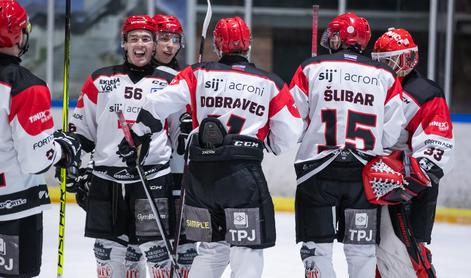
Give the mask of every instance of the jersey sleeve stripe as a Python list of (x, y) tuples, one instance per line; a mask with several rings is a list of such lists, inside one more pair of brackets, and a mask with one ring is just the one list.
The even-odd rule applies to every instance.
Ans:
[(22, 128), (30, 135), (35, 136), (46, 130), (53, 128), (54, 126), (52, 115), (50, 110), (51, 104), (51, 96), (48, 88), (41, 85), (36, 85), (24, 90), (11, 98), (11, 110), (9, 116), (9, 123), (16, 117)]
[(269, 132), (270, 128), (269, 122), (267, 122), (265, 126), (258, 130), (257, 134), (257, 138), (262, 141), (264, 141), (267, 136)]
[(81, 108), (84, 107), (84, 106), (83, 98), (85, 94), (94, 104), (97, 104), (98, 90), (95, 85), (91, 77), (92, 76), (89, 76), (82, 89), (82, 93), (78, 100), (77, 104), (77, 108)]
[(286, 85), (285, 85), (279, 93), (270, 101), (269, 118), (273, 117), (275, 115), (286, 106), (288, 110), (292, 115), (293, 116), (297, 118), (300, 118), (300, 114), (295, 105), (295, 102)]
[(291, 89), (295, 86), (297, 86), (307, 97), (309, 94), (309, 90), (308, 81), (306, 76), (303, 71), (302, 67), (298, 67), (298, 68), (294, 75), (290, 85), (290, 89)]
[(195, 76), (195, 71), (203, 68), (198, 68), (194, 70), (193, 70), (191, 66), (190, 66), (186, 68), (186, 69), (176, 76), (177, 82), (180, 80), (185, 80), (186, 83), (189, 89), (191, 100), (191, 104), (192, 122), (193, 128), (194, 128), (198, 127), (197, 114), (196, 90), (197, 80)]
[(392, 99), (397, 96), (399, 96), (401, 99), (402, 101), (402, 96), (403, 90), (400, 82), (398, 78), (395, 78), (394, 81), (393, 85), (390, 87), (387, 93), (384, 104), (386, 104)]

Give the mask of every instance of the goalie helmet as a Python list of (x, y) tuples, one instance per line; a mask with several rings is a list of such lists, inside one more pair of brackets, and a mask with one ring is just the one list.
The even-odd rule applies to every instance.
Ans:
[(213, 35), (214, 45), (218, 55), (220, 58), (224, 54), (230, 53), (234, 53), (247, 54), (250, 47), (251, 33), (248, 27), (243, 20), (239, 17), (234, 17), (232, 18), (223, 18), (219, 20), (214, 30)]
[(373, 51), (371, 55), (373, 60), (379, 61), (388, 65), (395, 71), (397, 75), (403, 77), (410, 73), (415, 66), (417, 65), (419, 58), (417, 45), (413, 41), (412, 37), (408, 31), (404, 29), (389, 28), (388, 31), (378, 38), (374, 45)]
[[(0, 47), (5, 48), (14, 47), (12, 46), (18, 45), (20, 49), (20, 56), (26, 52), (28, 48), (28, 37), (31, 27), (26, 10), (19, 4), (15, 1), (10, 1), (0, 1)], [(19, 44), (22, 36), (26, 36), (25, 37), (21, 46)]]
[(354, 13), (349, 12), (338, 16), (329, 23), (327, 29), (322, 36), (321, 45), (327, 49), (335, 51), (341, 48), (342, 46), (347, 47), (351, 47), (360, 52), (366, 48), (371, 37), (371, 29), (367, 20), (363, 17), (359, 17)]

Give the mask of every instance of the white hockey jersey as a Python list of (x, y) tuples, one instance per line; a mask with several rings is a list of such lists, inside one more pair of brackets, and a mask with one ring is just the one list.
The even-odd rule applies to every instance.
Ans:
[[(294, 146), (298, 140), (302, 127), (302, 123), (292, 97), (285, 83), (277, 76), (259, 69), (247, 62), (245, 58), (238, 56), (226, 56), (219, 63), (212, 62), (197, 64), (187, 68), (177, 75), (170, 85), (156, 94), (149, 94), (141, 112), (150, 117), (146, 122), (166, 119), (169, 115), (183, 108), (189, 103), (191, 107), (193, 124), (195, 129), (205, 117), (217, 117), (227, 128), (227, 132), (255, 137), (265, 142), (267, 147), (277, 154)], [(139, 135), (151, 132), (151, 128), (142, 122), (138, 122), (131, 128)]]
[(296, 157), (296, 163), (311, 161), (322, 160), (318, 171), (329, 164), (338, 155), (342, 149), (350, 149), (361, 155), (373, 156), (385, 154), (384, 150), (395, 145), (399, 138), (401, 130), (405, 122), (401, 100), (402, 88), (400, 83), (391, 69), (366, 57), (348, 50), (344, 50), (331, 55), (325, 55), (311, 58), (302, 63), (294, 75), (290, 87), (300, 113), (304, 121), (304, 131), (301, 144)]
[(0, 184), (0, 221), (17, 219), (40, 213), (50, 201), (45, 180), (42, 174), (61, 159), (62, 152), (61, 147), (54, 142), (52, 134), (55, 129), (51, 112), (51, 95), (46, 83), (18, 64), (22, 61), (16, 57), (0, 54)]
[[(170, 163), (171, 172), (181, 174), (184, 172), (184, 166), (185, 162), (184, 157), (185, 140), (180, 139), (180, 118), (184, 113), (189, 112), (191, 108), (188, 106), (181, 110), (177, 112), (172, 114), (167, 118), (165, 127), (168, 133), (172, 148), (172, 152), (171, 156)], [(167, 66), (158, 66), (157, 69), (161, 70), (170, 74), (174, 77), (179, 73), (175, 70)]]
[[(95, 161), (93, 173), (101, 178), (118, 182), (127, 183), (138, 180), (138, 176), (129, 172), (126, 165), (117, 154), (119, 144), (124, 136), (115, 111), (122, 110), (128, 124), (134, 124), (147, 95), (154, 94), (168, 85), (173, 75), (167, 72), (149, 67), (144, 71), (135, 70), (128, 63), (99, 69), (90, 75), (84, 85), (71, 121), (76, 132), (79, 136), (85, 151), (90, 152), (95, 149), (93, 160)], [(148, 180), (170, 172), (168, 164), (172, 149), (165, 129), (153, 134), (151, 139), (150, 148), (143, 164)]]
[(419, 73), (415, 70), (402, 79), (402, 85), (404, 89), (403, 99), (403, 103), (407, 124), (396, 147), (400, 149), (412, 152), (412, 156), (418, 160), (421, 166), (436, 183), (444, 175), (449, 172), (453, 165), (454, 148), (453, 128), (447, 104), (441, 89), (435, 82), (421, 77)]

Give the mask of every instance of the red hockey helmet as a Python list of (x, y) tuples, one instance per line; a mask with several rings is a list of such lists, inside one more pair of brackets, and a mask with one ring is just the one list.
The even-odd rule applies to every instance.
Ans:
[(419, 58), (417, 45), (413, 41), (412, 37), (408, 31), (404, 29), (389, 28), (388, 31), (378, 38), (374, 45), (373, 51), (371, 55), (374, 60), (380, 61), (388, 65), (395, 70), (398, 76), (405, 76), (417, 65)]
[[(19, 4), (15, 1), (11, 0), (2, 1), (0, 3), (0, 47), (12, 47), (18, 44), (23, 34), (28, 34), (31, 26), (28, 20), (28, 16), (26, 10)], [(19, 46), (23, 50), (24, 46)]]
[[(338, 16), (331, 21), (328, 25), (326, 32), (325, 31), (323, 41), (321, 44), (325, 47), (329, 49), (335, 50), (340, 47), (340, 43), (344, 45), (355, 47), (359, 47), (359, 50), (362, 51), (366, 48), (369, 41), (371, 37), (371, 29), (368, 22), (365, 18), (359, 17), (355, 14), (350, 12)], [(338, 35), (340, 41), (337, 48), (332, 49), (330, 41), (332, 39)]]
[(177, 18), (175, 16), (158, 14), (153, 17), (154, 20), (157, 26), (157, 32), (162, 32), (175, 33), (179, 34), (183, 37), (183, 29), (181, 24)]
[(219, 56), (225, 53), (240, 53), (244, 54), (247, 53), (250, 47), (251, 33), (248, 27), (243, 20), (239, 17), (234, 17), (232, 18), (223, 18), (218, 21), (214, 30), (213, 35), (214, 45), (217, 51)]
[(126, 38), (127, 33), (134, 30), (140, 30), (138, 29), (146, 30), (150, 31), (153, 34), (155, 34), (157, 30), (157, 26), (153, 18), (147, 15), (135, 15), (133, 16), (129, 16), (125, 21), (122, 28), (123, 39), (125, 40)]

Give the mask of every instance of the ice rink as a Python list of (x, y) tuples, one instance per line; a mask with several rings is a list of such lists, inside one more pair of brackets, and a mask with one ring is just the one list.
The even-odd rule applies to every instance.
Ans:
[[(471, 277), (471, 264), (469, 260), (471, 247), (471, 226), (467, 226), (439, 223), (435, 226), (431, 248), (434, 256), (433, 261), (439, 277), (460, 278)], [(65, 257), (64, 277), (71, 278), (91, 278), (96, 277), (95, 264), (93, 253), (93, 239), (85, 238), (83, 232), (85, 217), (85, 212), (76, 205), (67, 205), (66, 214)], [(298, 248), (294, 241), (294, 214), (286, 213), (278, 213), (276, 217), (277, 223), (277, 246), (265, 250), (265, 264), (263, 277), (280, 278), (303, 277), (303, 270)], [(53, 205), (44, 213), (44, 238), (42, 271), (39, 277), (49, 278), (56, 277), (59, 206)], [(347, 267), (343, 253), (342, 245), (336, 243), (334, 251), (334, 264), (338, 278), (347, 277)], [(223, 277), (230, 277), (228, 268)]]

